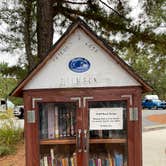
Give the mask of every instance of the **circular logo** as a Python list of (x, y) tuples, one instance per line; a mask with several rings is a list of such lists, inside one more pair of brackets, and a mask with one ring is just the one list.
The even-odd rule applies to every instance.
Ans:
[(90, 63), (87, 59), (80, 57), (78, 57), (73, 59), (69, 62), (69, 66), (70, 70), (74, 71), (75, 72), (80, 73), (88, 71), (90, 67)]

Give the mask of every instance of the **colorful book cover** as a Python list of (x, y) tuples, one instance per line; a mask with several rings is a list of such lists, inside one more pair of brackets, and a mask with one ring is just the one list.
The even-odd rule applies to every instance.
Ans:
[(62, 166), (66, 166), (65, 163), (65, 158), (62, 158)]
[(49, 155), (47, 158), (48, 162), (48, 166), (52, 166), (52, 164), (51, 157)]
[(93, 166), (93, 159), (89, 159), (89, 166)]
[(97, 159), (97, 163), (98, 165), (96, 166), (102, 166), (101, 159), (99, 158)]
[(115, 161), (115, 166), (123, 166), (123, 155), (120, 153), (116, 152), (114, 153)]
[(108, 166), (114, 166), (113, 161), (113, 159), (110, 153), (108, 151), (108, 158), (110, 165)]
[(55, 123), (54, 121), (55, 127), (54, 125), (55, 133), (55, 138), (59, 138), (59, 123), (58, 118), (59, 120), (58, 113), (58, 108), (56, 105), (54, 109), (55, 117)]
[(50, 139), (54, 139), (55, 137), (55, 136), (54, 133), (55, 135), (54, 130), (54, 105), (52, 104), (48, 104), (48, 138)]

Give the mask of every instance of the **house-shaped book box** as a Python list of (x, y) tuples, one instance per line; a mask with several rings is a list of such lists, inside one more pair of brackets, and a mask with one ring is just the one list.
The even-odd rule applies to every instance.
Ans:
[(26, 153), (26, 166), (105, 166), (142, 166), (142, 131), (141, 120), (142, 116), (141, 111), (141, 96), (143, 92), (151, 91), (151, 87), (146, 83), (119, 57), (114, 53), (111, 47), (107, 42), (100, 38), (81, 20), (78, 20), (72, 24), (43, 60), (15, 89), (12, 93), (12, 96), (16, 96), (23, 97), (25, 109), (25, 131)]

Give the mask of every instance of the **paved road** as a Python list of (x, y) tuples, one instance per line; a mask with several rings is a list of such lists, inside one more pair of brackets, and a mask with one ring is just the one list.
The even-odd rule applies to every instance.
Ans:
[(166, 114), (166, 110), (165, 110), (159, 109), (161, 110), (143, 110), (142, 113), (142, 124), (143, 128), (149, 126), (158, 125), (159, 123), (152, 122), (147, 119), (148, 116), (153, 115), (157, 115)]
[(166, 166), (166, 129), (162, 129), (160, 130), (151, 131), (147, 132), (143, 132), (142, 139), (143, 137), (143, 166)]

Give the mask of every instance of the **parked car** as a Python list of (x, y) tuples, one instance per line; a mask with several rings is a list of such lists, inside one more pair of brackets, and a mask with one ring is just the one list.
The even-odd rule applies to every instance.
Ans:
[(9, 100), (8, 99), (6, 100), (2, 98), (0, 98), (0, 112), (4, 112), (8, 109), (13, 109), (15, 105)]
[(24, 106), (22, 105), (18, 106), (15, 106), (14, 111), (14, 115), (19, 118), (21, 119), (24, 118)]
[(143, 108), (152, 109), (161, 109), (159, 108), (163, 109), (166, 109), (166, 102), (164, 101), (159, 100), (159, 97), (156, 95), (146, 95), (142, 102), (142, 106)]

